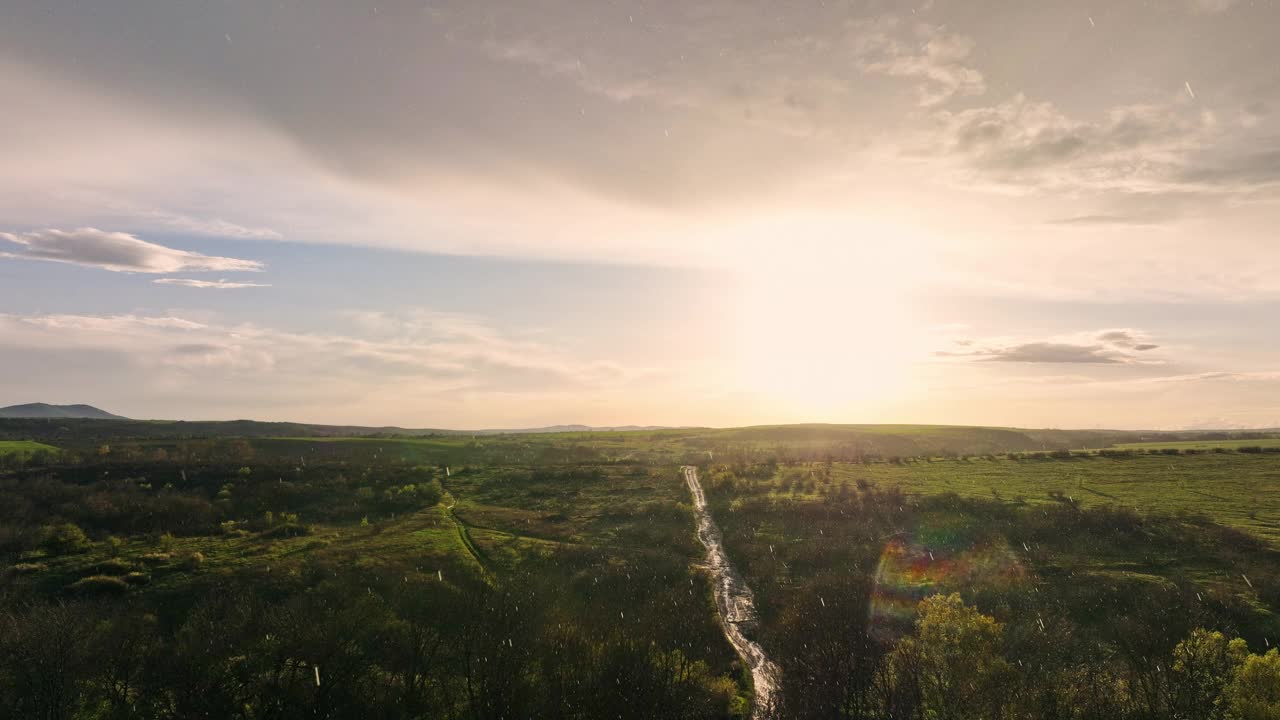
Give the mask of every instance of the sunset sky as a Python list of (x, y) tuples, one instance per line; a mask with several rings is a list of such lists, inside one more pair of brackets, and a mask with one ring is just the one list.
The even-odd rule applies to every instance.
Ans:
[(85, 402), (134, 418), (253, 419), (460, 428), (585, 424), (738, 425), (783, 422), (902, 422), (1159, 429), (1280, 426), (1280, 10), (1274, 1), (1064, 2), (616, 1), (4, 0), (0, 19), (0, 403)]

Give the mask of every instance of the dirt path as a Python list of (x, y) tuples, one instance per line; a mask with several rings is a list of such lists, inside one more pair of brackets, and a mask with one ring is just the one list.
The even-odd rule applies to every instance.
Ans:
[(454, 511), (457, 502), (447, 490), (440, 505), (445, 516), (454, 524), (457, 535), (463, 546), (475, 561), (479, 567), (482, 574), (487, 580), (490, 576), (489, 570), (479, 549), (475, 544), (470, 534), (470, 528)]
[(762, 718), (771, 705), (779, 676), (779, 668), (769, 659), (760, 645), (746, 636), (744, 632), (754, 629), (757, 619), (752, 592), (738, 573), (733, 569), (723, 548), (722, 534), (707, 509), (706, 498), (699, 481), (696, 468), (686, 465), (682, 469), (693, 498), (699, 539), (707, 549), (706, 563), (714, 578), (714, 595), (725, 635), (751, 671), (755, 689), (754, 718)]

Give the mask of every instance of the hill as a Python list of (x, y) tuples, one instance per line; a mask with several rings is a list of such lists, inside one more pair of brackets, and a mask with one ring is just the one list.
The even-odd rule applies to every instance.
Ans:
[(89, 405), (82, 404), (62, 405), (54, 405), (43, 403), (29, 403), (0, 408), (0, 418), (38, 418), (124, 420), (128, 418), (110, 413)]

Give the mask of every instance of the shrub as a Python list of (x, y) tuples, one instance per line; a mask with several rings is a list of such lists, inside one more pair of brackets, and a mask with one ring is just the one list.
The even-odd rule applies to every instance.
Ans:
[(91, 574), (116, 576), (125, 574), (133, 570), (133, 564), (125, 559), (113, 558), (94, 565), (90, 570)]
[(141, 555), (139, 558), (143, 563), (150, 565), (154, 565), (167, 562), (172, 558), (171, 554), (163, 552), (152, 552)]
[(185, 558), (184, 564), (187, 569), (193, 571), (198, 570), (203, 564), (205, 560), (205, 556), (199, 551), (193, 552)]
[(283, 538), (298, 537), (306, 535), (310, 533), (310, 528), (304, 525), (292, 523), (282, 524), (261, 533), (261, 537), (268, 538)]
[(44, 570), (48, 567), (42, 563), (18, 563), (12, 566), (11, 571), (15, 574), (23, 575), (36, 573)]
[(125, 594), (129, 589), (129, 584), (120, 578), (104, 575), (93, 575), (79, 580), (66, 587), (68, 592), (79, 594)]
[(121, 579), (130, 585), (144, 585), (149, 583), (151, 579), (149, 574), (135, 571), (124, 575)]
[(84, 532), (77, 525), (70, 523), (66, 523), (48, 528), (43, 544), (51, 551), (60, 554), (66, 554), (82, 552), (89, 550), (90, 543)]

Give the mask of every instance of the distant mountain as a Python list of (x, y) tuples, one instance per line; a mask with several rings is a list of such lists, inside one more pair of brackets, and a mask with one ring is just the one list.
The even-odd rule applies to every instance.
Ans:
[(89, 405), (82, 404), (64, 405), (54, 405), (43, 403), (30, 403), (0, 408), (0, 418), (84, 419), (127, 420), (128, 418), (110, 413)]

